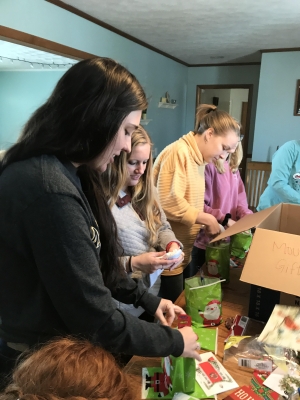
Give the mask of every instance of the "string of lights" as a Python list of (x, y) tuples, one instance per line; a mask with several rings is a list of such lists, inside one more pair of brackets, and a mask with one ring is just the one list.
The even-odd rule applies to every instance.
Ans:
[(29, 64), (32, 69), (33, 67), (38, 65), (42, 67), (42, 68), (46, 68), (48, 67), (51, 69), (66, 67), (70, 67), (75, 64), (73, 63), (58, 63), (54, 62), (50, 63), (46, 62), (42, 62), (30, 61), (25, 59), (19, 58), (13, 58), (4, 56), (0, 56), (0, 62), (3, 62), (4, 58), (6, 60), (10, 60), (12, 64), (15, 62), (24, 62)]

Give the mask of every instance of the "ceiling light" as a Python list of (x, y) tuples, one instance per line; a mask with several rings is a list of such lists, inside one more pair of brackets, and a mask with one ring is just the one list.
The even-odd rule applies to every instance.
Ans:
[(31, 63), (30, 62), (30, 67), (33, 68), (34, 68), (33, 64)]

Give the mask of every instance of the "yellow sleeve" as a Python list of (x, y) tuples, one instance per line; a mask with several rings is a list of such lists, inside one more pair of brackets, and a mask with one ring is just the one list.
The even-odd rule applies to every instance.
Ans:
[(187, 173), (186, 164), (190, 162), (188, 155), (177, 146), (175, 146), (166, 154), (161, 154), (156, 161), (154, 169), (154, 174), (160, 201), (160, 203), (168, 219), (168, 220), (182, 223), (188, 226), (194, 225), (199, 211), (196, 207), (192, 206), (189, 202), (187, 190), (187, 180), (192, 178)]

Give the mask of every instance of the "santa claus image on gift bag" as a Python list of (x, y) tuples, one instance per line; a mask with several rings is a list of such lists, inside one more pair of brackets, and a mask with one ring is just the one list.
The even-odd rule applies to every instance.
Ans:
[(229, 282), (230, 260), (230, 242), (222, 241), (217, 243), (208, 244), (205, 251), (206, 266), (204, 266), (204, 274), (213, 277), (219, 277)]
[(202, 319), (203, 317), (203, 326), (215, 326), (220, 324), (221, 318), (221, 304), (219, 300), (212, 300), (205, 306), (204, 311), (199, 310), (199, 314)]
[(208, 277), (196, 277), (198, 276), (184, 280), (185, 282), (186, 313), (191, 316), (193, 322), (193, 326), (203, 327), (207, 327), (219, 325), (222, 321), (222, 307), (221, 303), (222, 299), (221, 282), (223, 281), (218, 278)]
[(208, 276), (215, 277), (220, 277), (221, 275), (219, 273), (219, 262), (216, 260), (212, 259), (207, 262), (207, 272)]

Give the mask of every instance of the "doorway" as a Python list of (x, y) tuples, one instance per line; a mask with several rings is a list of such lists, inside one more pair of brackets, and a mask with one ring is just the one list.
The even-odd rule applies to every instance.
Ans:
[(197, 85), (196, 100), (196, 109), (201, 104), (214, 104), (220, 109), (226, 111), (241, 123), (241, 134), (245, 136), (242, 141), (243, 153), (243, 158), (239, 168), (242, 180), (245, 181), (246, 164), (247, 160), (249, 136), (249, 132), (253, 86), (254, 85)]

